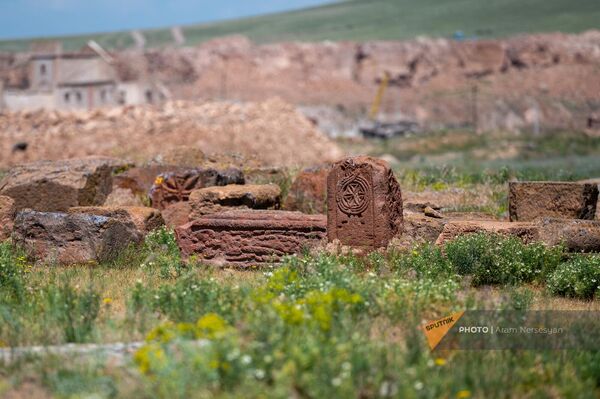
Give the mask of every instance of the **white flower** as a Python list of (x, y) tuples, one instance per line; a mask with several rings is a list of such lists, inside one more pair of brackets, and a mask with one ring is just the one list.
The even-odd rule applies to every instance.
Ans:
[(340, 386), (342, 382), (341, 378), (337, 377), (336, 377), (331, 380), (331, 384), (336, 387)]
[(260, 369), (256, 369), (258, 370), (255, 370), (254, 374), (257, 379), (263, 379), (265, 377), (265, 373), (264, 370)]
[(252, 362), (252, 358), (248, 355), (244, 355), (243, 357), (242, 355), (241, 362), (242, 364), (247, 365), (251, 363)]
[(424, 386), (423, 382), (419, 381), (416, 381), (414, 385), (415, 390), (420, 391), (418, 390), (422, 390)]

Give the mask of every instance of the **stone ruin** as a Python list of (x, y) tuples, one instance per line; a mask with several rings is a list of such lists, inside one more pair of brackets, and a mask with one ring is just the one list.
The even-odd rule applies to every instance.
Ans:
[[(283, 256), (302, 253), (316, 247), (328, 249), (327, 240), (363, 254), (391, 246), (405, 248), (419, 242), (444, 244), (462, 235), (480, 232), (496, 233), (518, 237), (525, 242), (539, 241), (551, 245), (564, 244), (569, 251), (600, 252), (600, 221), (595, 220), (599, 190), (595, 182), (510, 182), (509, 187), (510, 221), (484, 220), (486, 216), (473, 213), (444, 213), (444, 207), (430, 201), (418, 200), (413, 194), (404, 202), (400, 187), (387, 163), (370, 157), (360, 156), (303, 171), (292, 185), (293, 198), (283, 203), (279, 184), (247, 184), (243, 168), (169, 165), (132, 166), (118, 159), (95, 157), (52, 162), (45, 161), (14, 167), (0, 183), (0, 240), (12, 237), (13, 241), (23, 246), (34, 259), (47, 263), (84, 263), (111, 260), (130, 245), (140, 245), (147, 233), (166, 224), (174, 229), (183, 257), (193, 257), (207, 264), (243, 267), (279, 262)], [(126, 190), (134, 196), (145, 195), (152, 207), (139, 206), (138, 202), (116, 206), (107, 205), (114, 190)], [(299, 209), (318, 213), (313, 215), (289, 210)]]
[(590, 220), (595, 218), (596, 208), (599, 193), (597, 184), (570, 182), (509, 182), (509, 211), (510, 221), (535, 221), (546, 217), (570, 219), (586, 219)]
[(188, 257), (194, 254), (205, 263), (220, 266), (224, 265), (245, 266), (280, 261), (282, 256), (300, 253), (304, 250), (319, 244), (326, 236), (327, 225), (325, 215), (308, 215), (297, 212), (261, 210), (248, 210), (246, 211), (232, 211), (217, 213), (201, 217), (176, 229), (176, 235), (183, 255)]
[(242, 171), (232, 168), (222, 171), (210, 168), (201, 168), (197, 169), (185, 170), (174, 172), (170, 172), (159, 174), (156, 178), (153, 185), (150, 190), (150, 197), (152, 205), (158, 209), (164, 209), (170, 205), (177, 202), (188, 201), (191, 194), (194, 190), (212, 186), (224, 186), (232, 184), (244, 184), (245, 182)]
[(397, 234), (401, 234), (403, 227), (403, 213), (401, 189), (390, 168), (386, 162), (377, 159), (366, 157), (357, 157), (343, 160), (335, 164), (329, 174), (327, 182), (328, 204), (328, 237), (330, 241), (339, 240), (340, 244), (362, 249), (372, 250), (385, 247)]

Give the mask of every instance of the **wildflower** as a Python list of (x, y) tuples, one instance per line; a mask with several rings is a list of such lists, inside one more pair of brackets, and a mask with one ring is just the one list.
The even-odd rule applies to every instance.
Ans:
[(443, 358), (436, 358), (435, 360), (435, 364), (439, 366), (443, 366), (448, 362)]
[(247, 355), (243, 355), (241, 359), (241, 363), (244, 365), (247, 365), (251, 363), (252, 361), (252, 360), (251, 356)]
[(155, 369), (162, 367), (166, 361), (166, 355), (162, 347), (156, 344), (152, 343), (153, 344), (147, 344), (140, 348), (134, 355), (134, 360), (138, 367), (140, 371), (144, 374), (149, 374)]
[(456, 398), (459, 399), (466, 399), (471, 397), (471, 392), (468, 390), (462, 390), (458, 392), (457, 393)]
[(107, 297), (103, 299), (103, 304), (106, 305), (110, 305), (113, 301), (113, 299), (109, 297)]
[(152, 329), (146, 337), (146, 342), (158, 342), (165, 343), (169, 342), (175, 338), (174, 325), (170, 322), (166, 322)]
[(423, 389), (424, 387), (424, 386), (423, 382), (419, 381), (416, 381), (414, 385), (415, 390), (419, 391)]
[(159, 175), (160, 176), (157, 176), (154, 182), (154, 184), (158, 186), (163, 184), (162, 183), (164, 182), (164, 178), (163, 177)]
[(230, 328), (225, 321), (218, 314), (214, 313), (208, 313), (198, 320), (196, 324), (196, 337), (199, 338), (215, 339), (221, 336), (229, 330)]
[(337, 377), (336, 377), (331, 380), (331, 382), (332, 386), (337, 387), (339, 387), (340, 386), (342, 382), (341, 378)]

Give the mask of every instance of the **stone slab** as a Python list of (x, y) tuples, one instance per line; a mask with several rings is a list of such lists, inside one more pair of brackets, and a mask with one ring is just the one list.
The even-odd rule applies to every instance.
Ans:
[(326, 218), (322, 215), (308, 215), (297, 212), (258, 210), (248, 210), (244, 211), (231, 211), (204, 216), (176, 229), (176, 236), (183, 255), (187, 257), (194, 255), (200, 260), (208, 264), (221, 266), (228, 265), (245, 267), (253, 265), (258, 265), (281, 261), (282, 256), (300, 253), (304, 250), (319, 244), (326, 236)]
[(598, 185), (589, 183), (565, 182), (509, 182), (509, 213), (511, 221), (530, 221), (539, 220), (546, 217), (568, 219), (594, 219), (598, 200)]

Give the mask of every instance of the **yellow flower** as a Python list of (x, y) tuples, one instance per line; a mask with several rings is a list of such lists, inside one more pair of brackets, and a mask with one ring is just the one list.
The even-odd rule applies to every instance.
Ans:
[(157, 176), (154, 182), (154, 184), (158, 186), (162, 184), (164, 182), (164, 178), (163, 177), (159, 175), (160, 176)]
[(435, 364), (439, 366), (443, 366), (448, 362), (443, 358), (436, 358), (435, 360)]
[(174, 330), (174, 326), (172, 322), (166, 322), (159, 325), (149, 332), (146, 338), (146, 342), (153, 342), (167, 343), (177, 337)]
[(230, 329), (229, 325), (219, 315), (215, 313), (208, 313), (198, 320), (196, 324), (196, 338), (202, 338), (213, 339), (221, 336), (225, 333)]
[(471, 392), (468, 390), (462, 390), (458, 392), (457, 393), (456, 398), (459, 399), (466, 399), (471, 397)]
[(107, 297), (103, 299), (103, 304), (106, 305), (110, 305), (113, 301), (113, 299), (108, 297)]
[(155, 343), (151, 343), (143, 346), (134, 354), (134, 360), (138, 367), (140, 371), (144, 374), (148, 374), (155, 370), (159, 369), (165, 364), (166, 360), (166, 355), (162, 347)]

